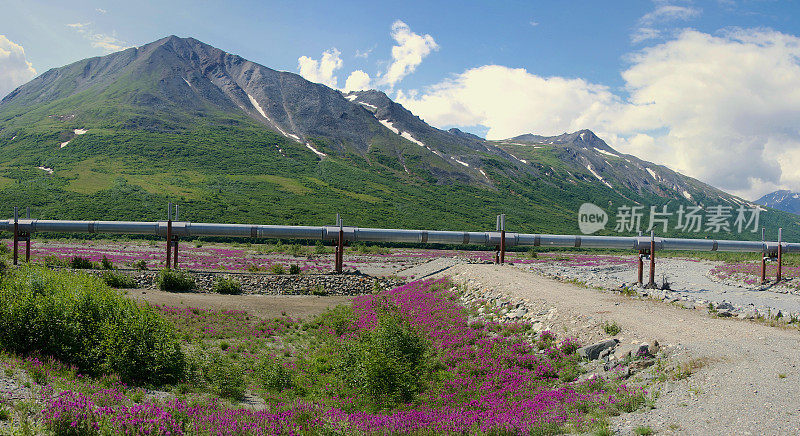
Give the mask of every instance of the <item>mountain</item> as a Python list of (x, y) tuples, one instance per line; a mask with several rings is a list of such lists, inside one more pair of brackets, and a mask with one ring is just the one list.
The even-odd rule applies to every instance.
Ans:
[(779, 190), (765, 195), (754, 202), (756, 203), (771, 208), (795, 214), (800, 214), (800, 193), (796, 193), (788, 190)]
[[(735, 207), (746, 201), (663, 167), (618, 152), (588, 130), (552, 137), (525, 135), (500, 141), (489, 141), (457, 129), (441, 130), (431, 126), (380, 91), (341, 92), (303, 79), (299, 75), (270, 69), (191, 38), (170, 36), (146, 45), (52, 69), (13, 91), (0, 101), (0, 202), (8, 206), (32, 206), (34, 218), (163, 219), (167, 200), (183, 204), (183, 217), (193, 221), (316, 224), (330, 224), (338, 211), (348, 225), (477, 230), (493, 227), (495, 214), (506, 213), (514, 230), (567, 233), (577, 232), (576, 210), (586, 201), (603, 206), (612, 215), (618, 206), (725, 204)], [(795, 217), (770, 210), (766, 221), (791, 228)]]

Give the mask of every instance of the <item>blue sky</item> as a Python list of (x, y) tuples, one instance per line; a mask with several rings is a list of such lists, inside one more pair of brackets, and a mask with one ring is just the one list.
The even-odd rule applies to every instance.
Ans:
[[(363, 72), (361, 86), (380, 88), (436, 127), (459, 127), (495, 139), (525, 133), (555, 134), (586, 128), (593, 129), (614, 147), (666, 165), (749, 198), (779, 187), (800, 189), (800, 103), (794, 103), (794, 87), (800, 88), (800, 22), (800, 4), (796, 1), (449, 1), (374, 1), (139, 1), (135, 2), (0, 0), (0, 95), (47, 69), (130, 46), (138, 46), (171, 34), (192, 37), (272, 68), (300, 73), (299, 61), (304, 57), (306, 78), (343, 89), (353, 70)], [(762, 68), (774, 73), (764, 78)]]

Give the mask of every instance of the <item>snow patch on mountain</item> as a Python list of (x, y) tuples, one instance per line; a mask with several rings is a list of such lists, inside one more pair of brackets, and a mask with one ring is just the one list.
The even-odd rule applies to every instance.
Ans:
[(308, 147), (309, 149), (320, 157), (324, 157), (327, 156), (326, 154), (318, 150), (312, 146), (310, 142), (307, 142), (306, 145), (307, 149)]
[[(620, 156), (614, 153), (594, 147), (594, 150), (600, 153), (608, 156), (615, 157), (619, 158)], [(583, 135), (585, 134), (580, 134)]]
[(600, 181), (610, 188), (614, 189), (613, 188), (612, 185), (605, 180), (593, 169), (591, 164), (587, 164), (586, 168)]
[(395, 128), (393, 124), (388, 120), (379, 120), (379, 122), (394, 133), (399, 135), (400, 133), (399, 129)]
[(466, 167), (469, 167), (469, 164), (458, 159), (455, 159), (457, 158), (451, 156), (451, 159), (462, 165)]

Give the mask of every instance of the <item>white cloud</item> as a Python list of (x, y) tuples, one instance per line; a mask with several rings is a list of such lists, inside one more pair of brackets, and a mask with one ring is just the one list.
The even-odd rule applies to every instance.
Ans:
[(639, 27), (631, 36), (631, 42), (635, 44), (651, 39), (656, 39), (660, 37), (662, 33), (660, 30), (648, 27)]
[(532, 20), (528, 23), (532, 26), (535, 27), (539, 25), (539, 22), (535, 21), (536, 20)]
[(65, 25), (68, 27), (78, 32), (90, 41), (92, 47), (98, 48), (108, 53), (119, 51), (131, 47), (127, 43), (117, 38), (114, 34), (110, 35), (96, 32), (91, 28), (91, 23), (73, 23)]
[(36, 76), (36, 72), (31, 63), (27, 61), (23, 47), (10, 40), (4, 35), (0, 35), (0, 99), (19, 86), (27, 82)]
[(684, 21), (699, 16), (702, 10), (696, 8), (666, 4), (665, 4), (658, 7), (653, 11), (643, 16), (639, 21), (644, 25), (651, 25), (658, 22), (671, 21), (675, 21), (679, 20)]
[(589, 83), (581, 79), (567, 79), (559, 77), (546, 78), (532, 74), (524, 69), (514, 69), (498, 65), (488, 65), (468, 70), (454, 78), (436, 85), (415, 97), (411, 94), (397, 93), (399, 102), (429, 122), (439, 126), (452, 125), (470, 126), (483, 125), (488, 127), (487, 139), (502, 139), (528, 132), (555, 134), (582, 129), (582, 120), (595, 118), (597, 113), (619, 101), (606, 87)]
[(348, 92), (353, 91), (365, 90), (370, 89), (370, 76), (365, 72), (361, 70), (353, 71), (347, 79), (345, 85), (344, 90)]
[(360, 58), (367, 59), (374, 49), (374, 47), (363, 51), (357, 49), (355, 55), (353, 55), (357, 58)]
[(604, 86), (577, 79), (538, 76), (525, 70), (492, 65), (471, 69), (416, 94), (398, 92), (398, 101), (436, 126), (487, 126), (489, 138), (505, 138), (525, 133), (556, 134), (590, 127), (620, 150), (660, 163), (729, 191), (752, 199), (778, 186), (800, 191), (800, 38), (769, 30), (735, 30), (716, 36), (686, 29), (668, 41), (630, 55), (631, 65), (622, 74), (629, 97), (625, 99)]
[(665, 34), (664, 29), (660, 28), (665, 23), (677, 21), (686, 21), (699, 16), (702, 11), (693, 7), (673, 5), (657, 2), (657, 8), (641, 17), (638, 21), (638, 26), (631, 35), (631, 42), (637, 44), (652, 39), (656, 39), (661, 37)]
[(108, 11), (102, 8), (96, 8), (95, 11), (101, 14), (106, 14), (107, 12)]
[(334, 89), (338, 89), (338, 78), (334, 75), (335, 71), (341, 68), (343, 63), (340, 57), (340, 51), (335, 48), (324, 51), (319, 61), (306, 56), (301, 56), (298, 60), (298, 67), (301, 76), (310, 81), (322, 84)]
[(421, 35), (412, 32), (407, 24), (399, 20), (393, 23), (391, 34), (392, 38), (396, 41), (397, 45), (392, 47), (392, 62), (383, 76), (381, 76), (381, 83), (387, 85), (391, 88), (409, 74), (413, 72), (426, 56), (439, 48), (433, 37), (429, 34)]

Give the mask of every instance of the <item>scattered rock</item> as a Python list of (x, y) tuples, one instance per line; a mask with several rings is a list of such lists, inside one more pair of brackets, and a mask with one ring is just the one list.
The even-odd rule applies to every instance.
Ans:
[(582, 347), (577, 350), (577, 354), (581, 357), (586, 358), (592, 360), (598, 359), (605, 350), (612, 349), (616, 346), (619, 341), (616, 339), (611, 339)]

